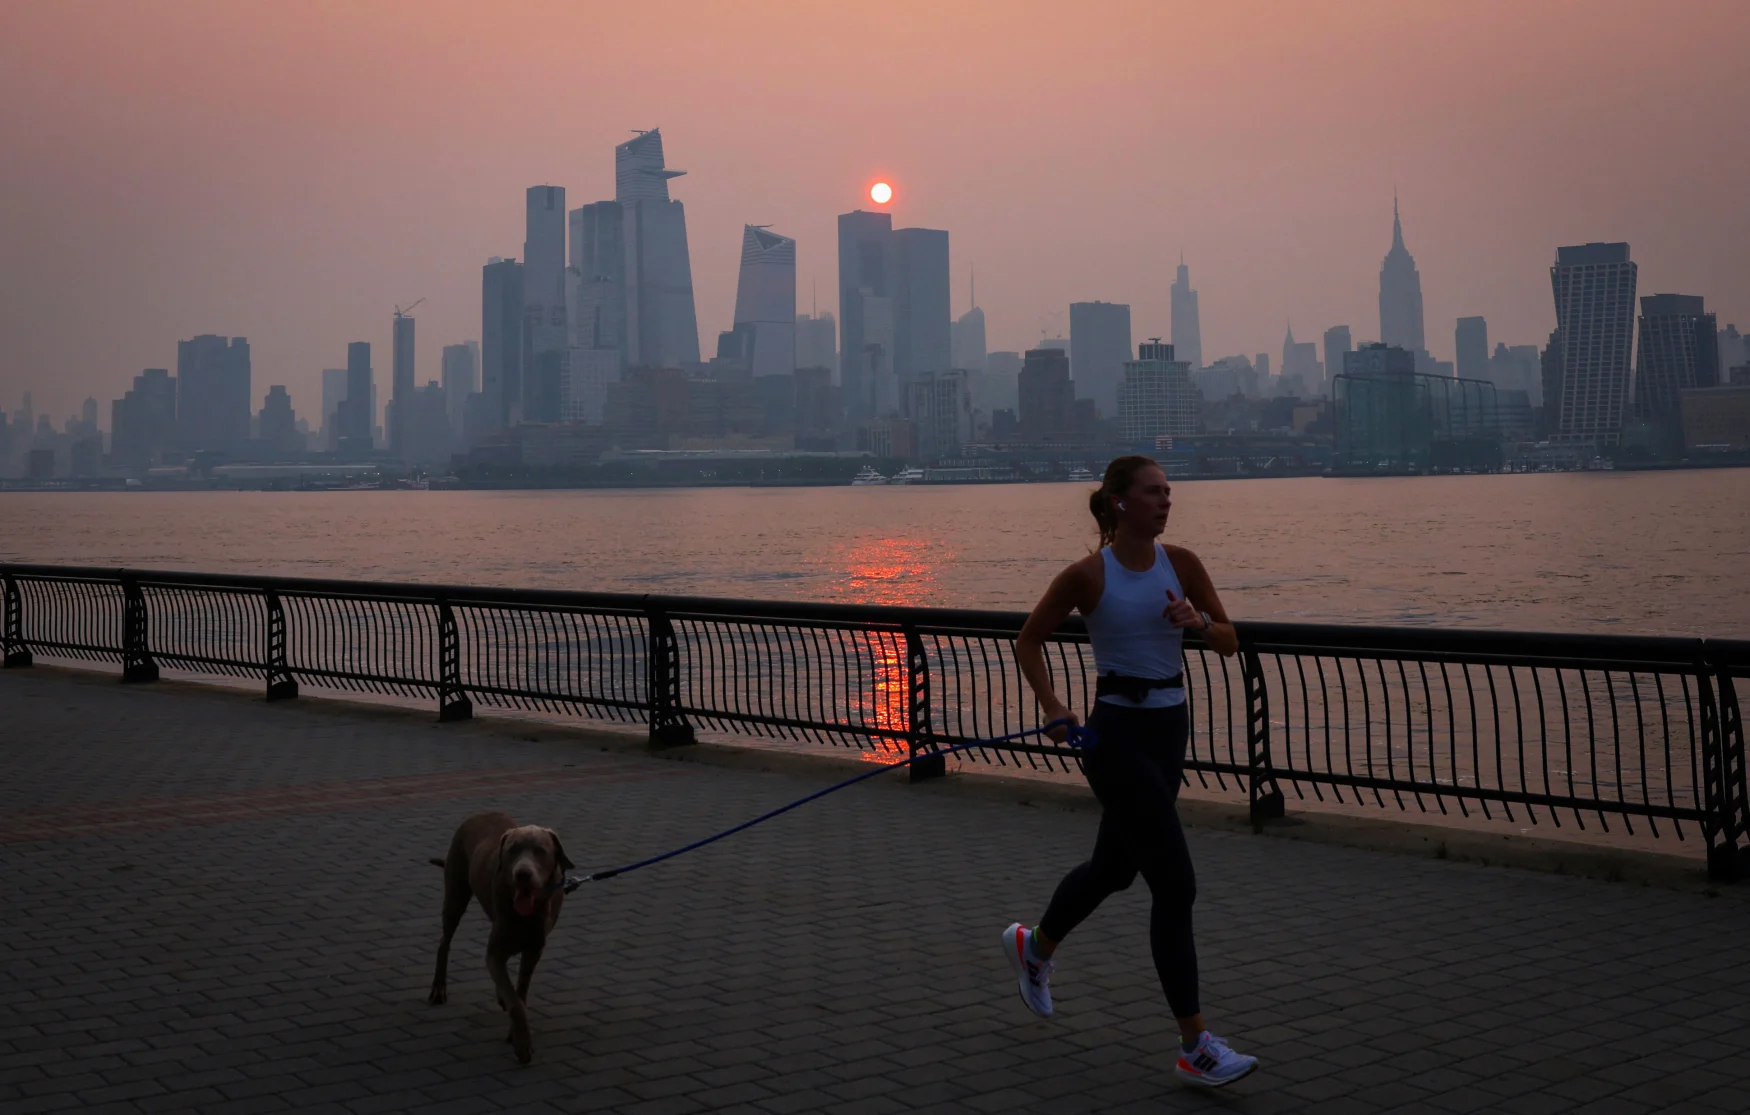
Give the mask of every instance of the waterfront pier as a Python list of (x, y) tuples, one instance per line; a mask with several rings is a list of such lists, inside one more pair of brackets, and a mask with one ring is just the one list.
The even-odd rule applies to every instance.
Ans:
[(1063, 950), (1056, 1019), (1037, 1021), (1020, 1005), (996, 939), (1008, 920), (1035, 918), (1058, 874), (1089, 848), (1098, 814), (1059, 794), (979, 791), (973, 778), (879, 780), (677, 861), (583, 888), (568, 901), (532, 988), (535, 1063), (517, 1067), (482, 962), (486, 926), (471, 910), (457, 939), (447, 1006), (425, 1004), (439, 922), (440, 872), (426, 865), (464, 814), (493, 807), (557, 829), (584, 870), (677, 845), (827, 784), (841, 773), (803, 758), (710, 745), (650, 752), (641, 733), (615, 734), (498, 718), (441, 723), (428, 711), (317, 700), (264, 702), (262, 695), (166, 680), (147, 686), (42, 665), (0, 673), (0, 892), (7, 976), (0, 1033), (0, 1105), (8, 1111), (895, 1111), (1740, 1111), (1750, 1085), (1750, 954), (1742, 946), (1750, 910), (1741, 887), (1662, 889), (1194, 828), (1200, 948), (1212, 1023), (1263, 1057), (1265, 1070), (1215, 1101), (1170, 1080), (1172, 1026), (1149, 967), (1145, 888), (1116, 895)]

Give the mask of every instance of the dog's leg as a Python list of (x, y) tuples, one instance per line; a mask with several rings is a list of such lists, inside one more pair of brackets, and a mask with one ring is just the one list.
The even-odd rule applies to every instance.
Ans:
[(521, 955), (521, 961), (517, 986), (517, 996), (526, 1005), (528, 992), (534, 970), (543, 952), (544, 944), (537, 944), (524, 950)]
[(501, 1003), (505, 1004), (510, 1014), (510, 1027), (508, 1039), (513, 1045), (518, 1061), (526, 1065), (532, 1060), (532, 1038), (523, 1001), (518, 995), (510, 980), (507, 963), (508, 956), (489, 944), (487, 955), (487, 967), (495, 985)]
[(457, 886), (457, 880), (447, 873), (442, 919), (442, 934), (438, 948), (434, 978), (428, 998), (429, 1004), (440, 1005), (447, 1001), (447, 966), (452, 939), (472, 897), (471, 889), (464, 875)]

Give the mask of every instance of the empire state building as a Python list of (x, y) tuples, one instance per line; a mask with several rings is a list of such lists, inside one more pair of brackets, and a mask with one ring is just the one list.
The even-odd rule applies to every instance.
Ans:
[(1396, 198), (1394, 197), (1393, 242), (1382, 263), (1379, 294), (1380, 335), (1383, 342), (1419, 354), (1425, 351), (1423, 300), (1419, 275), (1413, 258), (1405, 247)]

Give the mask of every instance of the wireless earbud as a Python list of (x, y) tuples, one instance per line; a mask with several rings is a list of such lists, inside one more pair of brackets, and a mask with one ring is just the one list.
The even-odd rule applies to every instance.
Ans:
[(1121, 511), (1126, 509), (1124, 502), (1118, 502), (1117, 506)]

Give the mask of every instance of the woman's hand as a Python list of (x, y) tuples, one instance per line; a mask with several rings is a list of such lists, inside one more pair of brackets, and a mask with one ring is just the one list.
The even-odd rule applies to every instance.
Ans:
[(1060, 744), (1066, 742), (1069, 727), (1081, 724), (1078, 716), (1061, 703), (1044, 709), (1046, 722), (1064, 721), (1047, 730), (1047, 737)]
[(1201, 615), (1188, 599), (1178, 598), (1170, 588), (1167, 592), (1169, 604), (1163, 611), (1162, 615), (1170, 620), (1176, 628), (1194, 628), (1200, 631), (1206, 629)]

